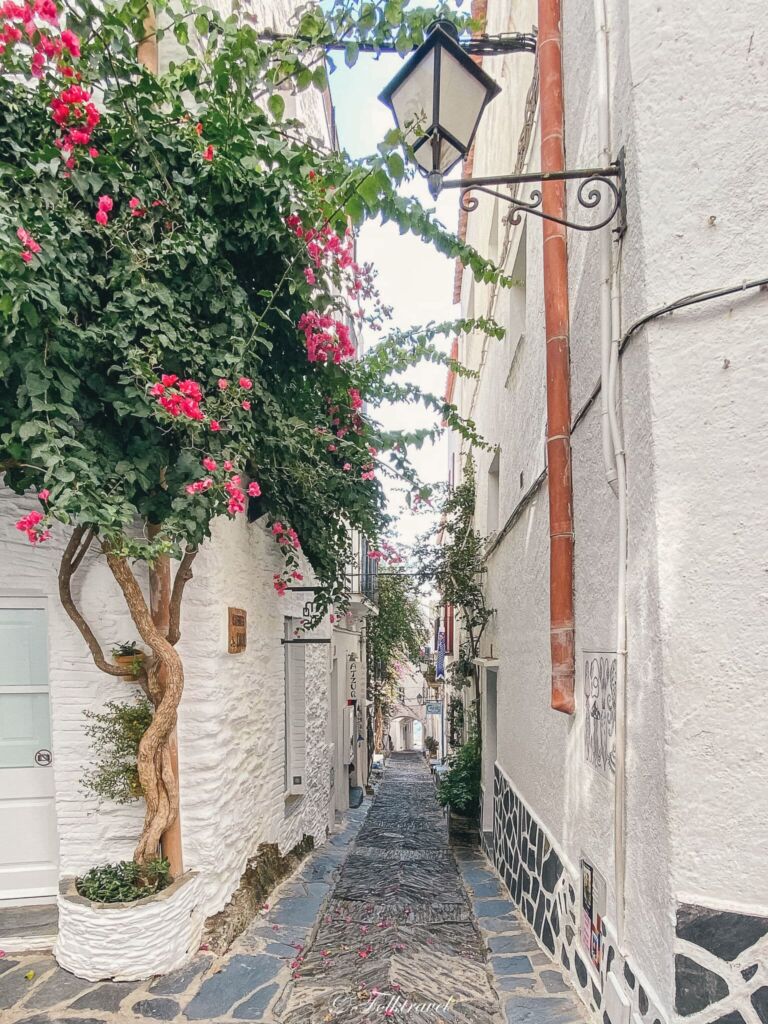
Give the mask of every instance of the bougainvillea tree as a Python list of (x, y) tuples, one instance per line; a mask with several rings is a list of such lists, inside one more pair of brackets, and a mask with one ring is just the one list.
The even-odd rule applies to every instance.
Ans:
[[(405, 168), (392, 136), (370, 160), (356, 162), (309, 139), (301, 124), (284, 116), (287, 91), (327, 87), (326, 46), (341, 45), (352, 64), (362, 43), (391, 43), (405, 51), (420, 40), (436, 9), (408, 12), (398, 0), (306, 8), (290, 36), (271, 38), (247, 19), (179, 7), (157, 11), (157, 23), (174, 43), (177, 60), (163, 75), (152, 75), (138, 58), (153, 13), (138, 3), (98, 5), (50, 0), (1, 0), (0, 5), (0, 374), (0, 465), (6, 485), (30, 498), (29, 510), (16, 525), (34, 545), (44, 545), (55, 531), (67, 539), (59, 572), (61, 601), (102, 671), (117, 676), (129, 670), (110, 663), (73, 597), (71, 582), (89, 548), (100, 548), (150, 656), (140, 680), (155, 712), (140, 747), (138, 769), (148, 811), (135, 859), (151, 859), (179, 804), (168, 747), (183, 686), (183, 665), (178, 653), (183, 597), (196, 554), (217, 517), (262, 519), (284, 559), (273, 581), (278, 594), (300, 577), (303, 552), (319, 583), (317, 615), (343, 602), (351, 525), (376, 541), (387, 524), (380, 476), (392, 472), (415, 486), (405, 454), (410, 437), (383, 433), (375, 421), (376, 405), (391, 400), (425, 401), (457, 428), (466, 429), (453, 410), (403, 381), (401, 371), (423, 358), (441, 358), (433, 337), (449, 326), (382, 338), (362, 359), (355, 358), (358, 333), (383, 328), (387, 309), (377, 295), (373, 270), (357, 263), (354, 230), (367, 217), (393, 220), (468, 264), (479, 278), (491, 279), (496, 271), (440, 227), (417, 203), (397, 194)], [(166, 623), (156, 622), (136, 571), (141, 562), (153, 568), (170, 557), (177, 563)]]

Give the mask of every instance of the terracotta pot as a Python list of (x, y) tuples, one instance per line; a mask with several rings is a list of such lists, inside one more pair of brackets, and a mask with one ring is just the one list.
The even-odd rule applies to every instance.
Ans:
[(130, 677), (121, 677), (129, 680), (138, 676), (143, 665), (145, 655), (141, 652), (134, 655), (113, 655), (113, 660), (115, 664), (121, 667), (126, 667), (131, 668), (132, 672)]

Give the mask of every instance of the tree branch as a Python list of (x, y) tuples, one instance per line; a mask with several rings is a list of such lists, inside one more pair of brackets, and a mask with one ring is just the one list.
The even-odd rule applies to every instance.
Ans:
[(60, 600), (66, 612), (81, 634), (88, 647), (96, 667), (105, 673), (116, 677), (133, 676), (133, 670), (129, 667), (117, 666), (107, 661), (100, 644), (88, 623), (75, 604), (71, 590), (71, 579), (81, 563), (93, 540), (94, 533), (83, 526), (79, 526), (74, 529), (63, 555), (58, 575)]
[(180, 638), (180, 626), (182, 599), (186, 584), (193, 578), (192, 564), (198, 552), (197, 548), (186, 548), (175, 575), (169, 606), (169, 624), (167, 640), (174, 647)]

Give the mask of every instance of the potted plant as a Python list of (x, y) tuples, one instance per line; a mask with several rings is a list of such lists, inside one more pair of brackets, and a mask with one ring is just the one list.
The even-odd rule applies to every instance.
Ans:
[(143, 651), (140, 649), (135, 641), (117, 643), (112, 649), (112, 654), (114, 662), (119, 666), (124, 666), (130, 668), (132, 678), (138, 677), (142, 669), (145, 656)]
[(437, 756), (439, 745), (438, 741), (435, 737), (427, 736), (424, 741), (425, 749), (429, 756), (433, 758)]
[(479, 841), (478, 824), (480, 797), (481, 757), (480, 744), (477, 736), (473, 736), (450, 758), (449, 769), (438, 783), (438, 800), (448, 811), (449, 834), (454, 842), (475, 844)]

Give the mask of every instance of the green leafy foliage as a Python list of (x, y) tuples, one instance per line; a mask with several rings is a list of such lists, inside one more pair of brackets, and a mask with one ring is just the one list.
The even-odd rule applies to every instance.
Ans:
[(139, 799), (142, 794), (137, 767), (138, 744), (152, 721), (152, 706), (146, 698), (140, 698), (132, 702), (107, 702), (101, 712), (85, 711), (84, 715), (88, 721), (84, 732), (91, 742), (93, 764), (83, 775), (81, 782), (86, 792), (103, 799), (123, 804)]
[[(406, 173), (397, 133), (390, 133), (373, 156), (358, 161), (324, 148), (286, 114), (286, 91), (327, 88), (326, 46), (343, 44), (346, 63), (354, 64), (361, 45), (395, 45), (404, 52), (419, 43), (434, 16), (451, 16), (463, 31), (469, 22), (446, 8), (411, 8), (400, 0), (309, 6), (288, 38), (265, 38), (253, 25), (204, 7), (159, 4), (162, 37), (172, 32), (187, 56), (156, 78), (137, 62), (136, 42), (143, 37), (144, 5), (85, 3), (65, 5), (66, 25), (81, 36), (82, 57), (73, 63), (98, 102), (100, 117), (90, 140), (95, 156), (82, 146), (69, 159), (50, 108), (68, 84), (52, 64), (33, 88), (20, 51), (9, 46), (0, 75), (0, 467), (13, 490), (44, 489), (42, 530), (59, 522), (89, 527), (117, 553), (152, 562), (162, 553), (178, 555), (209, 537), (214, 518), (229, 513), (222, 476), (196, 493), (186, 489), (207, 480), (200, 462), (231, 463), (236, 474), (259, 484), (248, 512), (293, 526), (320, 584), (315, 603), (317, 617), (333, 603), (345, 607), (350, 526), (375, 540), (388, 525), (380, 477), (390, 475), (419, 486), (405, 454), (409, 443), (423, 443), (434, 431), (399, 434), (382, 430), (375, 417), (382, 402), (419, 401), (478, 444), (474, 431), (453, 408), (393, 374), (426, 359), (443, 359), (433, 341), (448, 325), (390, 335), (359, 362), (310, 361), (299, 321), (310, 310), (361, 329), (382, 326), (387, 308), (373, 295), (361, 320), (336, 263), (314, 264), (306, 232), (344, 233), (367, 219), (391, 220), (469, 266), (479, 280), (493, 280), (499, 272), (397, 188)], [(170, 415), (151, 391), (165, 373), (199, 385), (205, 416)], [(328, 445), (332, 406), (348, 414), (352, 388), (367, 405), (358, 427)], [(40, 249), (32, 254), (19, 244), (19, 228), (30, 234)], [(241, 377), (249, 382), (247, 395), (234, 387)], [(285, 223), (293, 216), (301, 226), (300, 234)], [(228, 392), (218, 391), (218, 380), (232, 382)], [(144, 523), (159, 526), (148, 540)]]
[(461, 481), (445, 498), (442, 504), (440, 525), (420, 540), (415, 555), (421, 582), (435, 587), (446, 605), (452, 605), (459, 610), (461, 628), (466, 639), (460, 646), (459, 655), (451, 666), (452, 680), (456, 685), (463, 685), (471, 679), (474, 671), (474, 660), (479, 654), (481, 636), (494, 613), (486, 604), (483, 585), (484, 569), (484, 538), (474, 527), (475, 495), (475, 472), (473, 458), (467, 456)]
[(451, 693), (448, 704), (448, 741), (451, 748), (459, 747), (463, 739), (465, 716), (464, 702), (460, 693)]
[(481, 749), (478, 736), (474, 735), (449, 759), (449, 769), (443, 776), (438, 785), (438, 799), (442, 806), (448, 806), (457, 813), (468, 816), (475, 816), (479, 810), (481, 770)]
[(83, 876), (76, 879), (76, 889), (80, 895), (92, 901), (102, 903), (113, 903), (132, 902), (157, 893), (168, 887), (171, 881), (169, 861), (159, 858), (140, 865), (133, 861), (125, 861), (93, 867)]
[(398, 676), (397, 663), (417, 660), (420, 648), (426, 641), (428, 633), (418, 595), (418, 585), (412, 574), (393, 566), (378, 573), (378, 614), (368, 619), (367, 651), (368, 665), (368, 692), (373, 702), (374, 714), (386, 719), (392, 705)]
[(140, 655), (141, 651), (136, 641), (118, 642), (112, 649), (112, 654), (116, 657), (132, 657)]
[(439, 742), (435, 737), (427, 736), (424, 741), (424, 745), (428, 753), (431, 757), (435, 757), (437, 755), (439, 748)]

